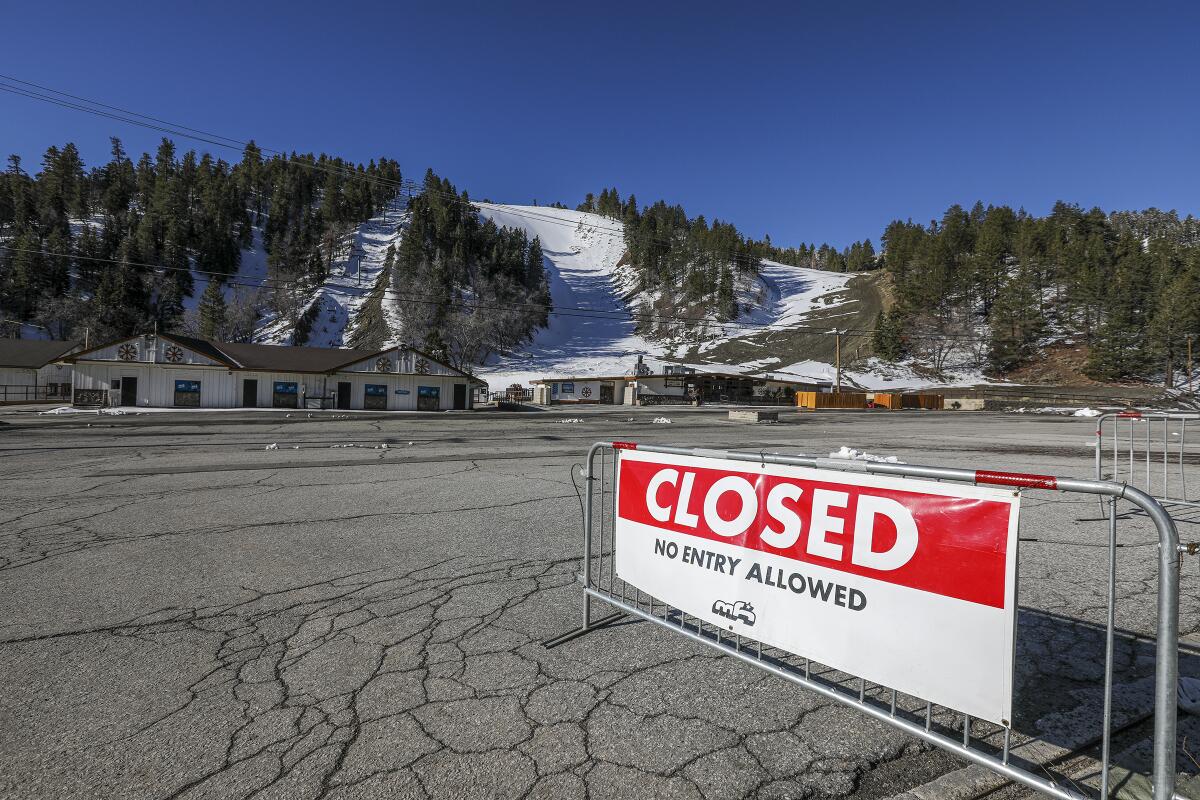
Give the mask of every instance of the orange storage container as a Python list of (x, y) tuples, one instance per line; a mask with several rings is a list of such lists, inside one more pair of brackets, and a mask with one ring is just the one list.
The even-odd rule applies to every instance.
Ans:
[(861, 409), (866, 408), (866, 393), (848, 393), (796, 392), (796, 407), (811, 409), (829, 408), (840, 409)]

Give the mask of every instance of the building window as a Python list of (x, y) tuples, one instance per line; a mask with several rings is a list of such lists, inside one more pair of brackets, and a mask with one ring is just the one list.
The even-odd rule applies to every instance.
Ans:
[(566, 394), (574, 394), (574, 382), (562, 382), (561, 385), (561, 393)]
[(379, 384), (366, 384), (364, 387), (364, 409), (371, 410), (387, 410), (387, 386)]
[(298, 408), (298, 383), (294, 382), (276, 381), (273, 382), (272, 401), (272, 406), (278, 408)]
[(187, 380), (176, 380), (174, 383), (174, 405), (185, 407), (200, 407), (200, 400), (201, 384), (199, 381)]
[(417, 408), (422, 411), (436, 411), (440, 410), (440, 387), (419, 386)]

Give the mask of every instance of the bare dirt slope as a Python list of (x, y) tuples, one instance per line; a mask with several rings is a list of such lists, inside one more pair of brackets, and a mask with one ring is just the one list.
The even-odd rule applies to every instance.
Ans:
[[(885, 308), (884, 272), (872, 272), (855, 276), (841, 289), (837, 289), (822, 298), (823, 302), (811, 311), (800, 330), (769, 330), (729, 340), (703, 353), (707, 359), (733, 364), (757, 362), (767, 369), (808, 360), (832, 364), (835, 360), (836, 338), (826, 333), (836, 328), (863, 331), (872, 329), (879, 313)], [(849, 333), (841, 338), (843, 366), (870, 355), (870, 333)], [(697, 360), (698, 354), (692, 350), (685, 360)]]

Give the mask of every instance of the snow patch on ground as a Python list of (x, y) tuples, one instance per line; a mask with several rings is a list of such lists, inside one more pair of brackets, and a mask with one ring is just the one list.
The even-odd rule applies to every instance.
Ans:
[[(253, 292), (256, 287), (263, 285), (267, 276), (267, 255), (260, 228), (255, 225), (252, 229), (252, 241), (250, 247), (241, 249), (238, 270), (223, 285), (223, 294), (227, 304), (231, 303), (238, 292)], [(210, 281), (217, 278), (193, 271), (191, 275), (193, 283), (192, 294), (183, 298), (182, 303), (185, 312), (196, 312)]]
[[(982, 384), (1012, 385), (990, 381), (978, 370), (963, 371), (945, 375), (939, 380), (917, 373), (909, 364), (890, 364), (874, 357), (864, 361), (862, 365), (854, 369), (842, 368), (843, 390), (892, 391), (938, 388), (968, 387)], [(786, 374), (795, 375), (809, 380), (835, 382), (837, 373), (835, 365), (813, 360), (806, 360), (771, 370), (771, 374)]]
[(1045, 406), (1036, 408), (1024, 407), (1009, 409), (1008, 413), (1027, 414), (1042, 414), (1088, 418), (1097, 417), (1112, 409), (1079, 408), (1074, 406)]

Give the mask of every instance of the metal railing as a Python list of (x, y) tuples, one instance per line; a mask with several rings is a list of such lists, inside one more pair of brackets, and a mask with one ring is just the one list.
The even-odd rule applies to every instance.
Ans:
[[(849, 461), (807, 456), (623, 443), (598, 442), (589, 449), (585, 472), (582, 579), (584, 591), (581, 627), (546, 642), (547, 648), (560, 645), (628, 615), (649, 621), (824, 696), (1048, 796), (1070, 800), (1079, 800), (1088, 796), (1052, 780), (1041, 765), (1026, 761), (1010, 751), (1011, 726), (996, 725), (868, 681), (742, 635), (721, 630), (623, 581), (616, 573), (616, 481), (622, 449), (760, 463), (1015, 488), (1019, 491), (1055, 491), (1099, 496), (1106, 502), (1108, 560), (1101, 758), (1100, 797), (1109, 798), (1113, 703), (1118, 501), (1127, 501), (1143, 512), (1155, 525), (1159, 542), (1152, 773), (1155, 800), (1174, 800), (1176, 751), (1178, 656), (1180, 544), (1174, 521), (1159, 501), (1135, 486), (1107, 481), (913, 465)], [(617, 611), (600, 619), (593, 618), (592, 600), (614, 607)]]
[(522, 390), (517, 390), (509, 389), (504, 391), (491, 392), (490, 396), (491, 402), (504, 402), (533, 403), (534, 394), (532, 389)]
[(71, 383), (52, 383), (47, 385), (37, 386), (9, 385), (0, 385), (0, 403), (43, 402), (51, 402), (57, 400), (68, 400), (71, 396)]
[[(1095, 476), (1097, 480), (1110, 480), (1135, 486), (1167, 505), (1200, 506), (1200, 476), (1189, 475), (1200, 460), (1200, 441), (1189, 448), (1189, 423), (1200, 421), (1200, 413), (1180, 412), (1146, 412), (1130, 410), (1100, 415), (1097, 419), (1095, 450)], [(1193, 430), (1192, 441), (1197, 439)]]

